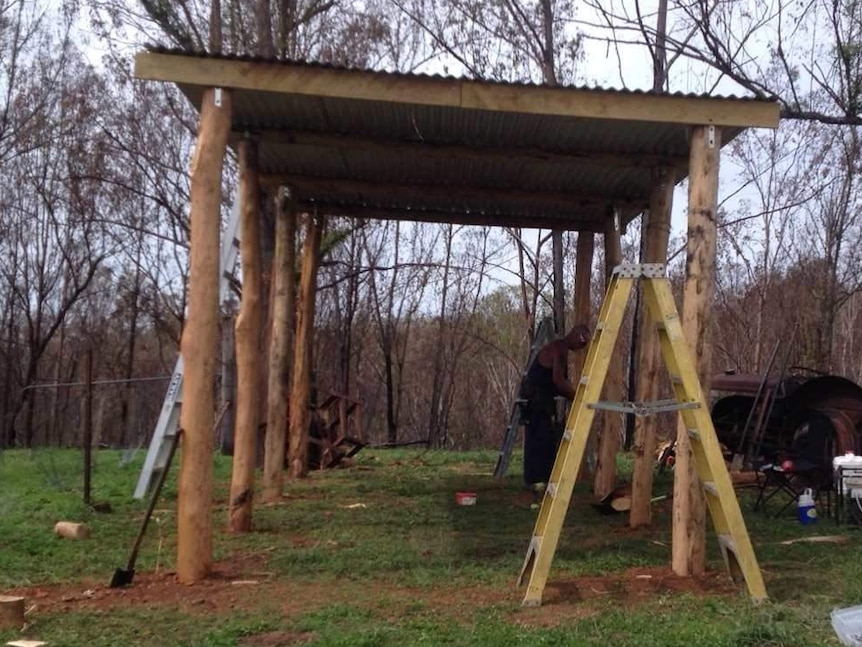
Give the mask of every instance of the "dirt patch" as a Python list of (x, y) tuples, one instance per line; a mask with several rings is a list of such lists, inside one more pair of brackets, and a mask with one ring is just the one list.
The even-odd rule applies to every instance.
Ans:
[(523, 624), (541, 626), (555, 626), (565, 621), (587, 618), (599, 611), (600, 601), (611, 600), (616, 604), (627, 606), (641, 604), (661, 595), (688, 593), (696, 595), (732, 595), (739, 592), (727, 573), (709, 572), (700, 577), (680, 577), (666, 567), (641, 567), (630, 569), (623, 573), (606, 576), (583, 576), (568, 580), (556, 580), (547, 584), (543, 597), (543, 606), (521, 609), (514, 614), (515, 620)]
[[(412, 611), (441, 615), (469, 623), (478, 610), (493, 606), (509, 607), (512, 621), (527, 625), (549, 626), (589, 617), (600, 610), (605, 599), (624, 605), (644, 603), (656, 596), (685, 592), (697, 595), (717, 595), (737, 593), (728, 575), (711, 572), (700, 578), (684, 578), (674, 575), (669, 568), (638, 568), (607, 576), (586, 576), (565, 580), (552, 580), (545, 590), (543, 607), (520, 608), (523, 589), (481, 586), (439, 586), (432, 588), (405, 587), (389, 582), (364, 581), (302, 582), (279, 580), (266, 570), (266, 555), (239, 555), (217, 564), (213, 576), (192, 586), (181, 585), (173, 572), (136, 573), (132, 587), (109, 589), (107, 581), (30, 588), (9, 592), (25, 596), (33, 616), (74, 611), (102, 612), (129, 607), (155, 608), (169, 606), (193, 615), (221, 615), (241, 610), (270, 609), (287, 619), (298, 618), (307, 613), (338, 603), (362, 606), (374, 610), (395, 621)], [(243, 644), (255, 646), (304, 644), (314, 637), (308, 633), (271, 632), (248, 638)]]
[(241, 640), (240, 644), (247, 647), (286, 647), (290, 645), (299, 645), (307, 643), (316, 638), (315, 634), (307, 632), (294, 632), (274, 631), (247, 637)]

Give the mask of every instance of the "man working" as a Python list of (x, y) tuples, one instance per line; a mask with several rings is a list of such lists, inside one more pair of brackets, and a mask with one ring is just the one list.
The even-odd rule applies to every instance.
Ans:
[(537, 491), (543, 490), (550, 477), (563, 429), (562, 421), (557, 421), (555, 397), (561, 396), (573, 401), (576, 390), (566, 378), (566, 367), (568, 352), (585, 348), (590, 338), (590, 330), (584, 325), (576, 325), (565, 337), (549, 342), (540, 349), (528, 370), (523, 383), (522, 398), (526, 399), (525, 412), (526, 420), (524, 458), (524, 479), (527, 485)]

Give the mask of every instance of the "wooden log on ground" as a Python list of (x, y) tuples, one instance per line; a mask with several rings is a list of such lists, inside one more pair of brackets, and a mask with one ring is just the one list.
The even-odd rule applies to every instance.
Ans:
[(82, 523), (63, 521), (55, 523), (54, 532), (58, 537), (75, 540), (82, 540), (90, 538), (90, 530), (88, 526)]
[(25, 597), (0, 595), (0, 630), (12, 629), (19, 630), (25, 625)]
[[(597, 466), (593, 486), (595, 496), (602, 498), (613, 490), (616, 478), (616, 460), (620, 444), (620, 436), (622, 429), (622, 421), (620, 413), (605, 411), (601, 413), (601, 431), (599, 443)], [(623, 379), (623, 363), (618, 341), (611, 357), (603, 392), (602, 400), (616, 402), (621, 400)], [(615, 216), (608, 219), (605, 240), (606, 282), (610, 281), (613, 268), (622, 262), (619, 222)]]
[(212, 490), (214, 399), (213, 387), (215, 378), (218, 342), (219, 284), (219, 244), (221, 191), (223, 160), (230, 131), (231, 93), (227, 90), (209, 88), (203, 92), (198, 138), (191, 168), (191, 225), (188, 315), (181, 341), (181, 349), (185, 363), (185, 370), (180, 427), (184, 429), (178, 487), (177, 550), (176, 568), (180, 582), (190, 584), (202, 580), (212, 569)]
[(303, 249), (302, 267), (299, 296), (297, 306), (297, 327), (295, 340), (294, 369), (290, 408), (289, 445), (289, 476), (296, 478), (308, 476), (308, 455), (312, 358), (313, 329), (315, 310), (316, 282), (323, 226), (323, 219), (308, 215), (306, 222), (306, 234)]
[[(649, 525), (652, 519), (651, 506), (657, 426), (658, 420), (656, 416), (640, 416), (635, 419), (634, 460), (632, 482), (632, 502), (629, 523), (632, 528)], [(673, 191), (674, 187), (670, 169), (659, 169), (656, 174), (656, 181), (651, 194), (650, 207), (642, 234), (645, 238), (644, 263), (666, 263), (670, 228), (670, 220)], [(650, 313), (643, 307), (639, 324), (637, 367), (637, 401), (646, 402), (658, 399), (660, 378), (663, 364), (659, 339)]]
[[(686, 272), (682, 317), (682, 327), (693, 356), (704, 393), (709, 393), (711, 369), (711, 328), (715, 283), (717, 193), (719, 169), (720, 129), (710, 126), (692, 128), (690, 150), (688, 229)], [(694, 463), (687, 431), (680, 416), (677, 432), (672, 535), (672, 569), (678, 575), (701, 575), (705, 568), (705, 502)]]
[(279, 193), (276, 217), (275, 253), (273, 279), (275, 293), (272, 302), (272, 331), (268, 380), (268, 405), (262, 498), (266, 502), (274, 502), (282, 496), (288, 427), (288, 409), (296, 304), (295, 289), (296, 237), (296, 211), (288, 190), (283, 188)]
[(260, 364), (263, 356), (261, 344), (261, 274), (260, 237), (260, 189), (258, 179), (257, 145), (248, 138), (239, 143), (241, 254), (242, 276), (242, 297), (236, 324), (237, 396), (232, 477), (229, 500), (229, 531), (234, 532), (247, 532), (251, 530), (256, 440), (260, 416)]

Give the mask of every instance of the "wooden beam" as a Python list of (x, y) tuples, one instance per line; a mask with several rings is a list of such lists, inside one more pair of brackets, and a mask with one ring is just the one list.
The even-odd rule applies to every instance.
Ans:
[[(634, 460), (632, 482), (632, 497), (629, 523), (632, 528), (650, 525), (652, 508), (651, 504), (656, 446), (657, 417), (653, 416), (639, 416), (635, 418)], [(657, 173), (648, 213), (644, 213), (645, 223), (641, 231), (645, 241), (643, 263), (666, 263), (670, 230), (670, 219), (674, 186), (670, 171), (661, 168)], [(658, 399), (662, 365), (661, 349), (656, 331), (648, 314), (641, 310), (637, 355), (637, 395), (635, 399), (640, 402), (654, 401)]]
[(523, 85), (438, 77), (339, 69), (291, 63), (265, 62), (149, 52), (140, 52), (135, 57), (135, 76), (140, 79), (164, 81), (187, 85), (228, 87), (237, 89), (341, 99), (435, 106), (475, 110), (596, 119), (674, 123), (690, 125), (705, 124), (739, 127), (776, 127), (779, 120), (778, 102), (663, 95), (635, 92)]
[(239, 146), (240, 245), (242, 273), (242, 293), (239, 313), (236, 322), (236, 356), (238, 380), (232, 473), (229, 501), (229, 531), (234, 532), (249, 532), (251, 528), (257, 430), (259, 426), (261, 389), (260, 383), (262, 351), (261, 345), (262, 325), (261, 305), (262, 299), (262, 276), (260, 246), (260, 230), (261, 204), (257, 168), (257, 144), (246, 138)]
[(309, 434), (312, 357), (317, 270), (319, 266), (322, 232), (324, 225), (324, 218), (308, 215), (306, 221), (299, 295), (297, 306), (297, 326), (295, 342), (293, 381), (290, 409), (289, 448), (289, 475), (295, 478), (308, 476), (308, 444)]
[[(717, 192), (719, 172), (720, 129), (702, 125), (692, 130), (691, 145), (686, 273), (682, 317), (683, 330), (693, 354), (704, 393), (709, 393), (711, 369), (711, 340), (712, 314), (715, 286)], [(672, 548), (672, 568), (677, 575), (701, 575), (705, 568), (705, 501), (697, 475), (687, 431), (680, 416), (677, 433), (673, 511)]]
[[(657, 155), (635, 152), (624, 154), (604, 153), (599, 151), (561, 150), (551, 151), (533, 147), (473, 146), (435, 143), (424, 140), (411, 141), (376, 137), (366, 137), (343, 133), (324, 133), (290, 130), (262, 129), (254, 132), (266, 145), (287, 146), (297, 146), (385, 154), (399, 154), (437, 160), (469, 160), (491, 162), (501, 159), (523, 163), (547, 163), (552, 164), (602, 166), (618, 168), (643, 168), (670, 167), (687, 170), (689, 157), (677, 157), (669, 155)], [(245, 131), (234, 131), (234, 137), (238, 140), (244, 135)]]
[(267, 427), (265, 445), (263, 488), (263, 501), (276, 502), (282, 495), (288, 421), (288, 407), (296, 305), (295, 293), (296, 219), (295, 205), (286, 188), (279, 191), (277, 205), (275, 241), (273, 318), (270, 354)]
[(562, 229), (568, 231), (580, 231), (599, 232), (604, 231), (604, 209), (593, 219), (588, 220), (558, 217), (509, 214), (460, 213), (430, 209), (409, 209), (371, 205), (350, 205), (303, 201), (296, 204), (299, 212), (312, 212), (316, 209), (320, 214), (366, 219), (389, 220), (417, 222), (449, 223), (459, 225), (490, 226), (553, 229)]
[[(597, 466), (593, 487), (594, 495), (600, 499), (611, 493), (615, 487), (616, 473), (616, 460), (620, 445), (621, 417), (617, 412), (603, 411), (601, 417), (602, 425), (599, 443)], [(615, 402), (622, 400), (623, 364), (619, 340), (611, 357), (603, 392), (603, 400)], [(606, 283), (610, 281), (612, 271), (622, 260), (619, 221), (615, 217), (607, 219), (607, 227), (604, 238), (605, 249)]]
[(214, 409), (213, 385), (215, 376), (219, 301), (219, 247), (221, 187), (224, 156), (230, 131), (231, 107), (231, 92), (208, 89), (204, 93), (197, 143), (191, 166), (191, 231), (189, 261), (188, 315), (181, 339), (181, 347), (185, 368), (180, 426), (184, 430), (178, 488), (177, 537), (177, 574), (181, 583), (190, 584), (201, 580), (210, 572), (212, 561), (212, 468)]
[(271, 174), (264, 177), (264, 183), (290, 186), (296, 189), (298, 201), (336, 201), (347, 193), (353, 201), (358, 194), (363, 202), (381, 204), (392, 207), (398, 206), (399, 201), (422, 210), (423, 203), (448, 204), (463, 206), (465, 210), (479, 210), (482, 204), (498, 202), (513, 210), (521, 209), (539, 213), (552, 212), (562, 214), (576, 213), (581, 209), (592, 207), (607, 209), (611, 207), (644, 209), (648, 207), (648, 199), (629, 199), (612, 196), (556, 191), (512, 189), (495, 187), (457, 186), (438, 184), (405, 184), (356, 180), (347, 178), (331, 178), (289, 174)]

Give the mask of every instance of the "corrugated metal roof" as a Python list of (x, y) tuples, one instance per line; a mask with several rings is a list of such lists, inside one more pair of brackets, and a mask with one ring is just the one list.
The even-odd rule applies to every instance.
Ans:
[[(455, 80), (465, 78), (488, 84), (515, 87), (548, 87), (548, 85), (526, 81), (508, 81), (448, 75), (396, 71), (357, 66), (345, 66), (319, 61), (307, 61), (234, 54), (216, 54), (200, 51), (189, 51), (152, 44), (148, 44), (144, 46), (148, 52), (218, 60), (237, 61), (253, 63), (262, 63), (340, 71), (373, 73), (398, 78), (413, 79), (418, 78), (448, 80)], [(677, 92), (671, 93), (637, 89), (615, 89), (579, 84), (563, 84), (555, 87), (602, 93), (617, 93), (648, 96), (670, 96), (682, 98), (698, 98), (725, 99), (735, 101), (761, 101), (772, 102), (777, 100), (777, 96), (757, 95), (744, 96), (734, 95), (721, 95)]]
[[(602, 116), (601, 110), (589, 116), (536, 113), (529, 101), (540, 103), (547, 89), (533, 84), (470, 82), (495, 87), (518, 88), (516, 96), (529, 110), (466, 108), (435, 101), (436, 85), (422, 87), (424, 100), (403, 99), (356, 98), (347, 91), (314, 92), (314, 80), (291, 91), (255, 83), (256, 71), (271, 85), (281, 65), (287, 70), (335, 70), (361, 80), (455, 79), (451, 77), (357, 70), (316, 63), (274, 61), (244, 57), (196, 55), (155, 48), (156, 53), (215, 61), (243, 61), (232, 91), (233, 143), (246, 132), (259, 141), (261, 171), (272, 182), (288, 183), (301, 203), (339, 214), (424, 220), (448, 219), (477, 224), (536, 226), (603, 231), (606, 218), (616, 207), (628, 220), (647, 207), (656, 167), (672, 167), (676, 182), (687, 174), (689, 124)], [(572, 87), (571, 101), (578, 101), (583, 91), (600, 94), (599, 106), (620, 96), (643, 96), (645, 102), (672, 95), (674, 107), (707, 97)], [(200, 107), (205, 85), (183, 79), (176, 83), (196, 107)], [(760, 103), (764, 99), (709, 98), (709, 106)], [(733, 125), (722, 128), (724, 144), (744, 129)]]

